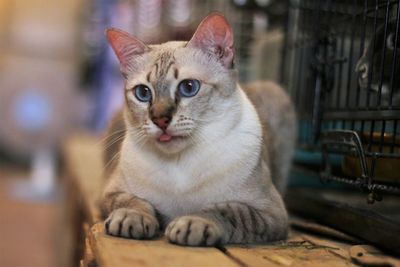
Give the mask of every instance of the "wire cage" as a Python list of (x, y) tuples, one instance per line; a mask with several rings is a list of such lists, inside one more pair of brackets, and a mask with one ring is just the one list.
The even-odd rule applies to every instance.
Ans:
[(311, 0), (290, 0), (282, 79), (296, 105), (299, 116), (299, 151), (320, 153), (321, 167), (317, 171), (322, 180), (334, 180), (359, 187), (369, 192), (368, 199), (370, 203), (380, 199), (380, 192), (400, 193), (400, 21), (400, 1), (396, 0), (329, 0), (325, 1)]

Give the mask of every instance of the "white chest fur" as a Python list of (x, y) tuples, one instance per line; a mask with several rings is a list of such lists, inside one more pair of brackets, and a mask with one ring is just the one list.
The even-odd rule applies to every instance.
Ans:
[(184, 154), (179, 157), (167, 159), (136, 146), (133, 140), (126, 138), (122, 146), (121, 167), (129, 191), (137, 196), (149, 201), (163, 214), (170, 218), (198, 211), (208, 204), (226, 201), (246, 201), (252, 199), (255, 195), (251, 188), (245, 187), (251, 177), (251, 173), (258, 162), (260, 157), (262, 132), (260, 123), (255, 110), (245, 94), (241, 90), (239, 91), (241, 115), (239, 120), (233, 125), (224, 125), (224, 121), (217, 123), (212, 131), (217, 131), (229, 129), (227, 133), (209, 142), (205, 141), (190, 148)]

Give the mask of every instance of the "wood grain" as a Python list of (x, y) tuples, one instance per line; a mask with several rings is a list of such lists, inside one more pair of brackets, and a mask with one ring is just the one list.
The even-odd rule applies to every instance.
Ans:
[(93, 249), (99, 266), (107, 267), (144, 266), (161, 266), (168, 267), (191, 266), (214, 266), (218, 267), (222, 266), (231, 267), (235, 267), (240, 266), (219, 250), (215, 248), (197, 248), (177, 246), (170, 244), (163, 239), (158, 240), (144, 241), (132, 240), (114, 237), (104, 234), (102, 224), (97, 224), (92, 227), (91, 238)]
[(255, 246), (232, 246), (227, 248), (227, 253), (231, 256), (243, 262), (249, 267), (264, 266), (300, 266), (304, 267), (327, 266), (337, 267), (344, 266), (356, 266), (351, 261), (348, 251), (349, 245), (342, 243), (329, 241), (292, 231), (291, 237), (287, 241), (269, 245)]

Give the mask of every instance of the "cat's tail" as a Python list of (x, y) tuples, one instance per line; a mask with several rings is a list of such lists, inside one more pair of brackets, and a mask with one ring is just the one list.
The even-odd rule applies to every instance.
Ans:
[(243, 88), (250, 99), (255, 106), (263, 126), (264, 152), (263, 156), (268, 165), (270, 166), (272, 179), (276, 187), (281, 194), (285, 193), (287, 186), (292, 159), (294, 152), (297, 134), (297, 121), (294, 106), (286, 92), (276, 83), (268, 81), (260, 81), (249, 84)]

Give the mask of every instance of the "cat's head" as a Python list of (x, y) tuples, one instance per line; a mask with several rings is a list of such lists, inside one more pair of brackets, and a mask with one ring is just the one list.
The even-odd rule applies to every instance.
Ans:
[(125, 78), (125, 115), (128, 132), (137, 142), (152, 146), (161, 151), (168, 154), (174, 154), (203, 139), (212, 138), (219, 134), (224, 134), (224, 120), (231, 116), (225, 116), (233, 112), (235, 103), (231, 100), (236, 91), (237, 74), (233, 67), (233, 59), (234, 55), (232, 30), (222, 14), (214, 13), (205, 18), (200, 24), (189, 42), (169, 42), (157, 45), (146, 45), (136, 38), (122, 31), (115, 29), (108, 29), (106, 33), (108, 40), (119, 60), (121, 72)]

